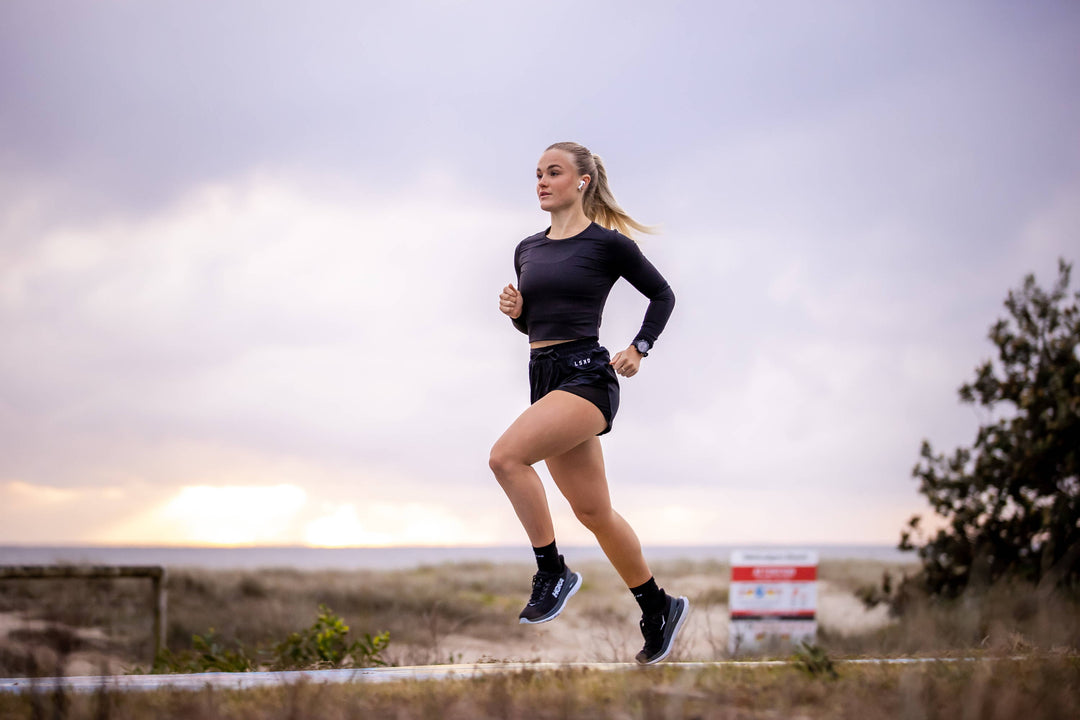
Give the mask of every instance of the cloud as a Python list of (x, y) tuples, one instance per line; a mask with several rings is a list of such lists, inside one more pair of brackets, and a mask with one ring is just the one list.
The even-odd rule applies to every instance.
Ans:
[(69, 503), (77, 499), (78, 493), (69, 489), (40, 486), (18, 481), (7, 482), (4, 489), (8, 506), (20, 511), (39, 509), (46, 506)]
[(144, 545), (162, 543), (184, 545), (243, 545), (289, 543), (289, 523), (306, 503), (307, 495), (304, 489), (293, 485), (261, 486), (203, 486), (187, 486), (164, 504), (136, 516), (111, 528), (99, 539), (111, 544)]
[[(977, 418), (956, 403), (955, 389), (989, 350), (984, 338), (1006, 292), (1030, 270), (1047, 280), (1074, 239), (1078, 225), (1076, 8), (924, 4), (881, 10), (842, 2), (790, 3), (768, 10), (736, 3), (514, 6), (483, 2), (455, 5), (258, 4), (96, 4), (9, 4), (0, 9), (0, 159), (0, 473), (9, 505), (0, 509), (0, 539), (43, 538), (52, 526), (69, 538), (148, 538), (161, 514), (193, 487), (219, 499), (228, 488), (298, 488), (307, 495), (300, 510), (264, 527), (243, 526), (229, 542), (437, 542), (437, 537), (519, 542), (523, 533), (486, 467), (487, 449), (527, 402), (525, 341), (495, 310), (494, 295), (512, 276), (512, 246), (547, 223), (532, 201), (530, 171), (541, 148), (558, 139), (579, 138), (604, 155), (618, 198), (634, 215), (666, 229), (641, 245), (674, 286), (679, 306), (641, 375), (623, 384), (624, 405), (605, 447), (612, 487), (649, 543), (753, 535), (772, 517), (812, 538), (829, 529), (869, 537), (919, 503), (908, 474), (923, 436), (943, 447), (970, 442)], [(616, 350), (637, 332), (645, 300), (622, 283), (609, 298), (601, 339)], [(160, 540), (209, 534), (170, 515)], [(605, 27), (586, 44), (563, 23), (566, 9), (581, 27)], [(556, 499), (565, 533), (591, 542)]]
[(0, 478), (0, 543), (44, 544), (43, 545), (85, 541), (89, 537), (100, 537), (103, 527), (122, 516), (125, 511), (124, 507), (132, 501), (134, 495), (129, 489), (119, 485), (84, 488), (57, 487), (36, 482)]
[[(212, 186), (196, 190), (160, 216), (50, 232), (12, 264), (0, 268), (0, 284), (9, 290), (0, 309), (11, 350), (0, 362), (0, 383), (10, 403), (71, 428), (182, 435), (209, 426), (241, 443), (250, 432), (289, 444), (328, 443), (342, 452), (353, 443), (375, 445), (388, 434), (403, 433), (422, 407), (436, 416), (452, 409), (431, 404), (454, 393), (452, 376), (477, 385), (501, 380), (486, 373), (511, 347), (494, 339), (503, 327), (490, 299), (512, 274), (506, 237), (523, 223), (511, 213), (373, 196), (365, 192), (322, 196), (289, 180), (258, 177), (237, 187)], [(487, 318), (465, 331), (462, 318)]]
[(406, 545), (433, 546), (446, 546), (490, 543), (498, 539), (483, 532), (477, 532), (445, 507), (422, 503), (406, 502), (402, 503), (377, 503), (365, 506), (359, 512), (355, 504), (347, 503), (308, 523), (304, 533), (304, 542), (309, 545), (323, 547)]
[[(1026, 258), (1035, 256), (1048, 260), (1060, 257), (1075, 261), (1077, 257), (1075, 251), (1076, 244), (1080, 236), (1080, 180), (1076, 183), (1061, 187), (1047, 198), (1044, 205), (1036, 210), (1021, 231), (1021, 241), (1015, 254)], [(1041, 282), (1048, 284), (1056, 277), (1056, 267), (1031, 268), (1038, 271), (1037, 275)], [(1013, 263), (1017, 262), (1014, 254), (1010, 259)]]
[[(452, 175), (431, 177), (406, 198), (379, 194), (342, 180), (263, 172), (229, 183), (200, 186), (161, 213), (55, 228), (18, 251), (18, 261), (1, 267), (0, 313), (11, 349), (0, 361), (0, 421), (7, 474), (60, 488), (115, 486), (142, 489), (109, 524), (80, 524), (82, 536), (117, 542), (204, 542), (419, 543), (511, 541), (521, 535), (486, 467), (486, 449), (525, 404), (523, 339), (494, 311), (493, 294), (510, 278), (512, 240), (535, 221), (530, 213), (441, 201), (439, 187), (457, 184)], [(644, 520), (648, 542), (679, 542), (754, 529), (736, 520), (712, 526), (704, 502), (726, 508), (735, 489), (748, 484), (801, 502), (824, 518), (837, 506), (828, 495), (875, 487), (888, 512), (905, 517), (918, 505), (908, 474), (922, 436), (940, 443), (967, 442), (977, 420), (951, 399), (973, 359), (941, 349), (934, 325), (912, 330), (911, 316), (931, 317), (950, 292), (909, 295), (868, 275), (826, 274), (801, 251), (780, 262), (764, 261), (770, 245), (738, 249), (729, 242), (692, 237), (644, 240), (645, 249), (678, 289), (677, 315), (642, 376), (624, 384), (624, 409), (606, 443), (611, 481), (637, 497), (662, 479), (681, 500), (662, 506), (667, 522)], [(188, 526), (163, 509), (193, 487), (291, 486), (308, 493), (309, 502), (294, 516), (214, 532), (215, 523)], [(604, 326), (605, 338), (630, 338), (635, 333), (645, 301), (628, 287), (613, 292)], [(459, 490), (417, 507), (402, 498), (447, 485)], [(574, 542), (592, 542), (563, 507), (559, 527)], [(478, 506), (490, 509), (480, 527), (462, 521)], [(719, 263), (691, 263), (698, 251), (716, 254)], [(744, 303), (724, 314), (721, 292)], [(783, 500), (751, 496), (757, 506)], [(982, 342), (976, 329), (967, 344)]]

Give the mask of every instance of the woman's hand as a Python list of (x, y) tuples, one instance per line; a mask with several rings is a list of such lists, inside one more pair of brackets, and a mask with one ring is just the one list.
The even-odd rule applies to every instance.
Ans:
[(523, 299), (521, 294), (511, 283), (506, 286), (499, 295), (499, 310), (513, 319), (519, 318), (522, 312)]
[(619, 352), (614, 355), (610, 363), (618, 374), (628, 378), (634, 376), (638, 371), (640, 362), (643, 357), (633, 345), (624, 350)]

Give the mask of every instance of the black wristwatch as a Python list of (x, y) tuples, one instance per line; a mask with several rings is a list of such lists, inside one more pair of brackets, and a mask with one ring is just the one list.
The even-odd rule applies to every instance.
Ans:
[(642, 357), (647, 357), (648, 353), (651, 348), (651, 344), (648, 340), (642, 339), (638, 339), (633, 342), (634, 347)]

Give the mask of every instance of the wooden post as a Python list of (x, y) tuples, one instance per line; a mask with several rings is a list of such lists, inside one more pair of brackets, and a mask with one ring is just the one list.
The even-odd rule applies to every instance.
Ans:
[(166, 632), (167, 600), (165, 587), (166, 577), (166, 572), (164, 568), (160, 568), (160, 574), (154, 576), (152, 582), (153, 586), (154, 600), (153, 616), (154, 620), (154, 658), (155, 664), (160, 654), (166, 647)]
[(153, 597), (151, 608), (153, 627), (154, 659), (166, 648), (166, 632), (167, 604), (165, 583), (166, 571), (162, 566), (80, 566), (47, 565), (43, 566), (0, 566), (0, 580), (11, 579), (90, 579), (113, 578), (147, 578), (151, 580)]

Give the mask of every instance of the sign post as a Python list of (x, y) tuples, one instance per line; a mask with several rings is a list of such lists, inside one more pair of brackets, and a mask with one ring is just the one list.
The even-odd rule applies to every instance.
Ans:
[(804, 642), (813, 643), (816, 636), (817, 552), (802, 550), (764, 550), (760, 551), (733, 551), (731, 560), (729, 652), (733, 654), (785, 648)]

